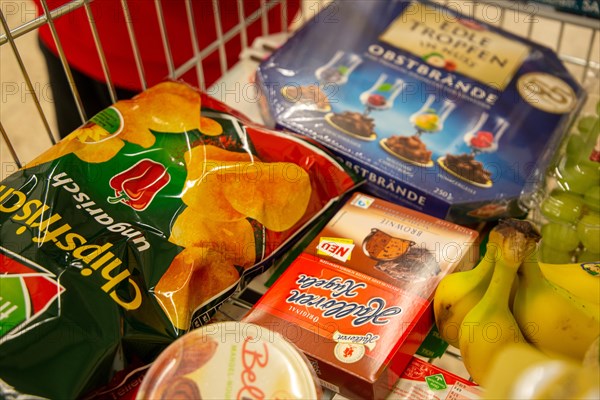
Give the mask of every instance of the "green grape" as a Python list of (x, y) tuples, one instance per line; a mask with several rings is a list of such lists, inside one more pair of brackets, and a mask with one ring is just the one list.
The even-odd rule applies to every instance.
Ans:
[(586, 143), (584, 139), (581, 135), (577, 135), (571, 134), (568, 140), (566, 150), (567, 157), (570, 159), (575, 158), (579, 158), (584, 151), (586, 147)]
[(590, 159), (591, 152), (592, 154), (593, 149), (588, 148), (588, 150), (582, 153), (582, 155), (578, 164), (578, 168), (586, 170), (583, 172), (589, 175), (592, 180), (597, 176), (596, 181), (599, 181), (600, 177), (600, 163)]
[(598, 118), (595, 116), (584, 116), (578, 120), (577, 128), (579, 132), (583, 133), (587, 133), (592, 129)]
[(568, 252), (574, 250), (579, 244), (579, 238), (576, 230), (572, 225), (563, 223), (552, 222), (543, 226), (541, 232), (543, 240), (546, 246), (550, 246), (554, 249)]
[(578, 220), (582, 212), (583, 200), (579, 196), (560, 190), (555, 190), (542, 202), (541, 211), (544, 216), (550, 220), (558, 222), (569, 222), (573, 223)]
[(600, 179), (600, 172), (597, 166), (591, 166), (581, 163), (561, 162), (558, 168), (558, 183), (565, 190), (579, 194), (583, 194), (592, 184)]
[(597, 212), (600, 211), (600, 185), (589, 188), (584, 194), (584, 202), (587, 207), (592, 210)]
[(571, 137), (574, 133), (578, 132), (583, 139), (585, 141), (589, 143), (593, 142), (595, 137), (596, 137), (600, 131), (600, 118), (595, 115), (587, 115), (579, 118), (577, 122), (577, 126), (575, 131), (574, 129), (572, 134), (571, 132)]
[(589, 143), (592, 144), (591, 148), (592, 146), (593, 148), (593, 143), (594, 143), (600, 132), (600, 119), (596, 119), (596, 120), (595, 124), (590, 127), (589, 131), (583, 132), (581, 132), (581, 136)]
[(572, 262), (572, 257), (570, 253), (566, 251), (563, 251), (555, 249), (550, 245), (543, 241), (540, 247), (541, 257), (541, 261), (546, 263), (561, 264), (566, 264)]
[(582, 263), (585, 262), (600, 262), (600, 253), (593, 253), (586, 249), (580, 253), (578, 257), (578, 262)]
[(600, 253), (600, 214), (592, 212), (591, 213), (584, 215), (577, 224), (577, 231), (579, 238), (586, 249), (591, 252), (596, 253)]

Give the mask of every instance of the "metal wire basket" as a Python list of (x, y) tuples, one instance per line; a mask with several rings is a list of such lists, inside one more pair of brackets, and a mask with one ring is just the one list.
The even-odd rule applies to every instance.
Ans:
[[(72, 73), (55, 27), (56, 20), (79, 9), (85, 10), (111, 100), (118, 100), (111, 74), (96, 25), (91, 3), (95, 0), (72, 0), (55, 9), (49, 9), (46, 0), (41, 1), (43, 9), (40, 17), (30, 18), (36, 13), (31, 2), (2, 0), (0, 11), (0, 50), (4, 65), (12, 55), (21, 76), (3, 73), (0, 118), (2, 177), (5, 177), (34, 155), (56, 142), (56, 129), (52, 120), (52, 99), (47, 95), (48, 87), (40, 78), (33, 77), (31, 71), (39, 67), (29, 56), (31, 40), (42, 25), (49, 25), (82, 122), (87, 120), (78, 87), (73, 80)], [(597, 90), (600, 67), (600, 21), (556, 11), (550, 7), (524, 2), (496, 0), (464, 1), (442, 0), (437, 2), (474, 17), (499, 26), (553, 48), (572, 72), (592, 92)], [(166, 1), (153, 0), (157, 19), (146, 23), (159, 25), (162, 41), (155, 46), (162, 46), (168, 71), (166, 78), (179, 79), (194, 69), (200, 89), (207, 90), (203, 64), (210, 55), (218, 53), (221, 84), (233, 88), (242, 75), (231, 73), (235, 66), (228, 64), (225, 53), (226, 43), (236, 37), (240, 38), (243, 55), (250, 47), (248, 29), (253, 24), (260, 24), (261, 35), (266, 37), (276, 32), (269, 24), (268, 14), (277, 11), (281, 12), (281, 33), (278, 40), (284, 40), (290, 32), (288, 28), (289, 16), (285, 13), (287, 0), (260, 0), (260, 8), (249, 11), (242, 0), (226, 2), (227, 7), (234, 6), (235, 10), (227, 9), (228, 13), (237, 12), (238, 23), (224, 31), (221, 12), (225, 2), (216, 0), (185, 0), (187, 23), (189, 28), (193, 55), (185, 62), (175, 65), (171, 50), (176, 44), (170, 41), (163, 13)], [(147, 82), (140, 53), (140, 44), (145, 38), (136, 36), (127, 0), (120, 0), (121, 10), (127, 24), (127, 36), (122, 39), (130, 42), (141, 87), (146, 88)], [(194, 10), (200, 7), (213, 15), (216, 40), (201, 49), (197, 39), (203, 29), (194, 18)], [(328, 1), (306, 1), (294, 26), (298, 27), (304, 21), (318, 13)], [(255, 104), (246, 104), (242, 98), (235, 106), (251, 112)], [(24, 109), (28, 109), (26, 124), (14, 117)], [(213, 95), (224, 96), (216, 88)], [(269, 51), (268, 41), (261, 44)], [(14, 95), (15, 86), (21, 94)], [(28, 36), (29, 44), (24, 40)], [(13, 18), (20, 13), (20, 18)]]
[[(91, 5), (94, 0), (71, 0), (54, 9), (49, 8), (46, 0), (41, 1), (41, 15), (34, 18), (36, 11), (31, 1), (14, 1), (2, 0), (0, 11), (0, 48), (3, 64), (7, 64), (12, 54), (20, 75), (4, 73), (1, 79), (3, 92), (0, 131), (2, 138), (2, 162), (14, 162), (18, 168), (31, 155), (31, 146), (42, 152), (44, 147), (32, 145), (32, 137), (37, 142), (43, 141), (45, 147), (56, 143), (56, 129), (52, 121), (52, 101), (47, 94), (47, 84), (30, 72), (39, 69), (40, 65), (28, 64), (31, 54), (31, 39), (37, 36), (37, 30), (44, 25), (49, 26), (82, 123), (88, 119), (82, 103), (80, 90), (75, 83), (71, 67), (68, 62), (62, 44), (54, 22), (80, 9), (84, 9), (110, 97), (113, 103), (118, 99), (105, 51), (107, 43), (102, 43), (96, 24), (95, 16)], [(252, 10), (241, 0), (222, 2), (215, 0), (185, 0), (186, 18), (191, 42), (192, 57), (176, 66), (171, 49), (177, 45), (170, 40), (165, 22), (164, 9), (170, 5), (160, 0), (153, 0), (156, 11), (157, 19), (145, 23), (158, 25), (161, 36), (161, 43), (155, 43), (163, 48), (168, 73), (165, 78), (180, 79), (187, 73), (195, 70), (198, 86), (203, 90), (207, 89), (203, 62), (211, 55), (218, 54), (220, 75), (224, 76), (234, 66), (227, 63), (225, 47), (230, 40), (237, 37), (241, 42), (242, 52), (249, 48), (249, 27), (259, 24), (261, 35), (266, 37), (275, 30), (269, 26), (269, 13), (281, 12), (281, 31), (287, 36), (288, 30), (287, 0), (260, 0), (260, 8)], [(147, 38), (136, 36), (127, 0), (120, 0), (121, 10), (127, 26), (127, 37), (121, 38), (130, 42), (141, 87), (145, 89), (148, 85), (140, 52), (140, 44)], [(217, 39), (200, 49), (198, 38), (203, 33), (195, 17), (200, 9), (213, 15), (215, 32), (210, 33)], [(7, 122), (14, 113), (30, 107), (34, 105), (36, 115), (28, 119), (27, 124)], [(226, 12), (237, 13), (238, 20), (236, 24), (225, 31), (222, 22), (222, 7), (229, 7)], [(19, 144), (18, 138), (25, 136), (29, 139), (23, 144)], [(40, 121), (43, 135), (38, 132)], [(1, 175), (6, 176), (7, 167)], [(14, 86), (21, 94), (15, 93)]]

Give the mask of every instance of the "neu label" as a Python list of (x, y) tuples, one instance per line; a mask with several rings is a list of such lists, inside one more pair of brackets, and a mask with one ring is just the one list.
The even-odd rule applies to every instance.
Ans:
[(329, 256), (334, 258), (337, 260), (344, 262), (348, 261), (351, 257), (352, 251), (355, 245), (351, 239), (337, 238), (330, 238), (322, 237), (317, 248), (317, 254)]
[(0, 246), (0, 344), (3, 342), (19, 335), (19, 333), (29, 322), (38, 317), (66, 290), (54, 280), (55, 276), (40, 266)]

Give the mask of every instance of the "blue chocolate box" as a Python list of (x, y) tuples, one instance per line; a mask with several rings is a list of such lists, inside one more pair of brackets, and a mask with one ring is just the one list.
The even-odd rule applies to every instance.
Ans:
[(257, 81), (262, 93), (263, 117), (272, 125), (308, 136), (330, 148), (350, 167), (368, 182), (367, 189), (380, 197), (436, 216), (462, 223), (469, 223), (523, 214), (518, 198), (532, 192), (568, 125), (585, 100), (585, 93), (552, 50), (499, 29), (428, 1), (333, 1), (258, 67)]

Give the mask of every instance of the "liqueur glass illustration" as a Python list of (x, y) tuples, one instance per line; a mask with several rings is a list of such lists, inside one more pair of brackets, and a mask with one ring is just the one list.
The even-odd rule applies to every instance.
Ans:
[(327, 64), (324, 65), (315, 70), (315, 76), (319, 82), (323, 84), (328, 83), (343, 85), (347, 82), (350, 75), (362, 62), (362, 58), (355, 54), (342, 51), (337, 51)]
[(436, 103), (436, 97), (430, 94), (427, 99), (420, 109), (413, 114), (409, 119), (416, 131), (412, 136), (393, 135), (380, 141), (380, 144), (383, 149), (395, 157), (403, 161), (420, 167), (429, 168), (435, 166), (431, 157), (433, 153), (421, 139), (422, 133), (437, 133), (443, 129), (443, 125), (445, 120), (454, 109), (455, 105), (452, 101), (445, 99), (438, 103), (439, 111), (434, 108), (434, 103)]
[(483, 113), (478, 122), (470, 131), (465, 134), (464, 139), (465, 142), (471, 149), (473, 156), (481, 152), (490, 153), (497, 151), (498, 147), (498, 143), (509, 125), (505, 119), (497, 117), (493, 131), (481, 130), (488, 118), (488, 113)]
[(488, 120), (489, 115), (483, 112), (475, 124), (463, 137), (464, 142), (471, 149), (470, 153), (465, 153), (457, 155), (449, 154), (438, 159), (439, 165), (452, 175), (473, 185), (484, 188), (488, 188), (493, 186), (492, 175), (491, 171), (487, 170), (484, 164), (476, 159), (477, 154), (482, 153), (491, 153), (497, 151), (499, 142), (509, 125), (505, 119), (499, 117), (495, 119), (492, 130), (484, 130), (492, 124)]
[(415, 127), (417, 136), (421, 136), (424, 133), (436, 133), (442, 130), (444, 122), (449, 115), (455, 108), (455, 104), (449, 100), (444, 100), (441, 107), (438, 111), (434, 108), (432, 106), (436, 99), (434, 95), (429, 95), (427, 100), (418, 111), (411, 115), (410, 120), (411, 124)]
[(393, 106), (394, 101), (401, 91), (404, 83), (403, 79), (395, 79), (394, 83), (387, 82), (388, 75), (384, 74), (381, 74), (375, 83), (367, 90), (361, 94), (359, 98), (361, 102), (365, 107), (364, 115), (368, 115), (373, 110), (383, 111), (389, 109)]
[(489, 113), (483, 112), (480, 116), (476, 123), (467, 131), (463, 137), (464, 142), (468, 147), (472, 149), (472, 154), (476, 153), (474, 152), (471, 141), (475, 141), (475, 147), (485, 147), (493, 142), (493, 135), (489, 132), (482, 130), (483, 126), (488, 121)]

